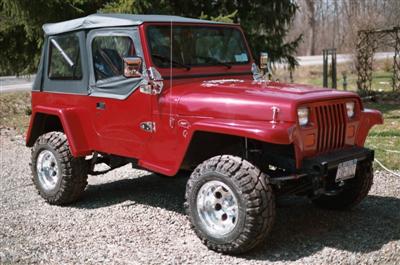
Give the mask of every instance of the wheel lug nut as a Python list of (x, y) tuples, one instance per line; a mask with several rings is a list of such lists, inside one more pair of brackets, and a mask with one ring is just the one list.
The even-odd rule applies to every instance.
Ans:
[(220, 199), (222, 196), (223, 195), (219, 192), (217, 192), (213, 195), (218, 199)]
[(222, 216), (222, 219), (223, 221), (227, 220), (228, 217), (226, 213), (225, 212)]

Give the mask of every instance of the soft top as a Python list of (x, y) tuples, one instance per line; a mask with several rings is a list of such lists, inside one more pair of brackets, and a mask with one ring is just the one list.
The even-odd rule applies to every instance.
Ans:
[(46, 35), (52, 35), (59, 34), (72, 31), (105, 27), (126, 26), (135, 26), (143, 24), (145, 22), (171, 22), (180, 23), (178, 22), (187, 23), (197, 23), (228, 24), (226, 23), (216, 22), (207, 20), (195, 19), (177, 16), (161, 15), (144, 15), (122, 14), (95, 14), (76, 19), (55, 23), (44, 24), (43, 29)]

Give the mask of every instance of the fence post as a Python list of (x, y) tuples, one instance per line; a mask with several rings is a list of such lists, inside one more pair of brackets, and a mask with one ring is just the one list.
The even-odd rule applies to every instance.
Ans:
[(347, 84), (348, 86), (347, 79), (347, 73), (346, 72), (342, 72), (343, 80), (343, 90), (345, 90), (346, 92), (347, 88)]
[(324, 49), (323, 52), (323, 87), (328, 87), (328, 61), (327, 50)]
[(332, 81), (332, 88), (337, 89), (337, 68), (336, 53), (336, 49), (331, 49), (331, 57), (332, 71), (331, 75)]
[[(329, 87), (328, 84), (328, 77), (330, 76), (332, 80), (331, 83), (331, 88), (337, 89), (337, 68), (336, 49), (334, 48), (330, 49), (324, 49), (323, 52), (323, 87)], [(329, 60), (329, 54), (331, 57), (331, 63), (330, 68), (331, 72), (329, 76), (329, 72), (328, 74), (329, 68), (328, 62)]]

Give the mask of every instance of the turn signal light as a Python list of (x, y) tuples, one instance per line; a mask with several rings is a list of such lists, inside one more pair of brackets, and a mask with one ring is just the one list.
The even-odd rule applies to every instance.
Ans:
[(347, 129), (347, 137), (350, 138), (354, 136), (355, 134), (355, 129), (354, 125), (350, 125), (352, 126), (348, 126)]
[(314, 145), (315, 143), (315, 134), (308, 134), (310, 135), (306, 135), (305, 140), (305, 146), (310, 147)]

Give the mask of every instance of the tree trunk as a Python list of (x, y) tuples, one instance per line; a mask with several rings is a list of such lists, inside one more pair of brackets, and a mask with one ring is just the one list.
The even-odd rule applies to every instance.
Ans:
[(308, 10), (308, 22), (310, 27), (309, 32), (309, 43), (310, 43), (308, 51), (308, 55), (315, 55), (316, 53), (316, 23), (315, 4), (315, 0), (305, 0)]

